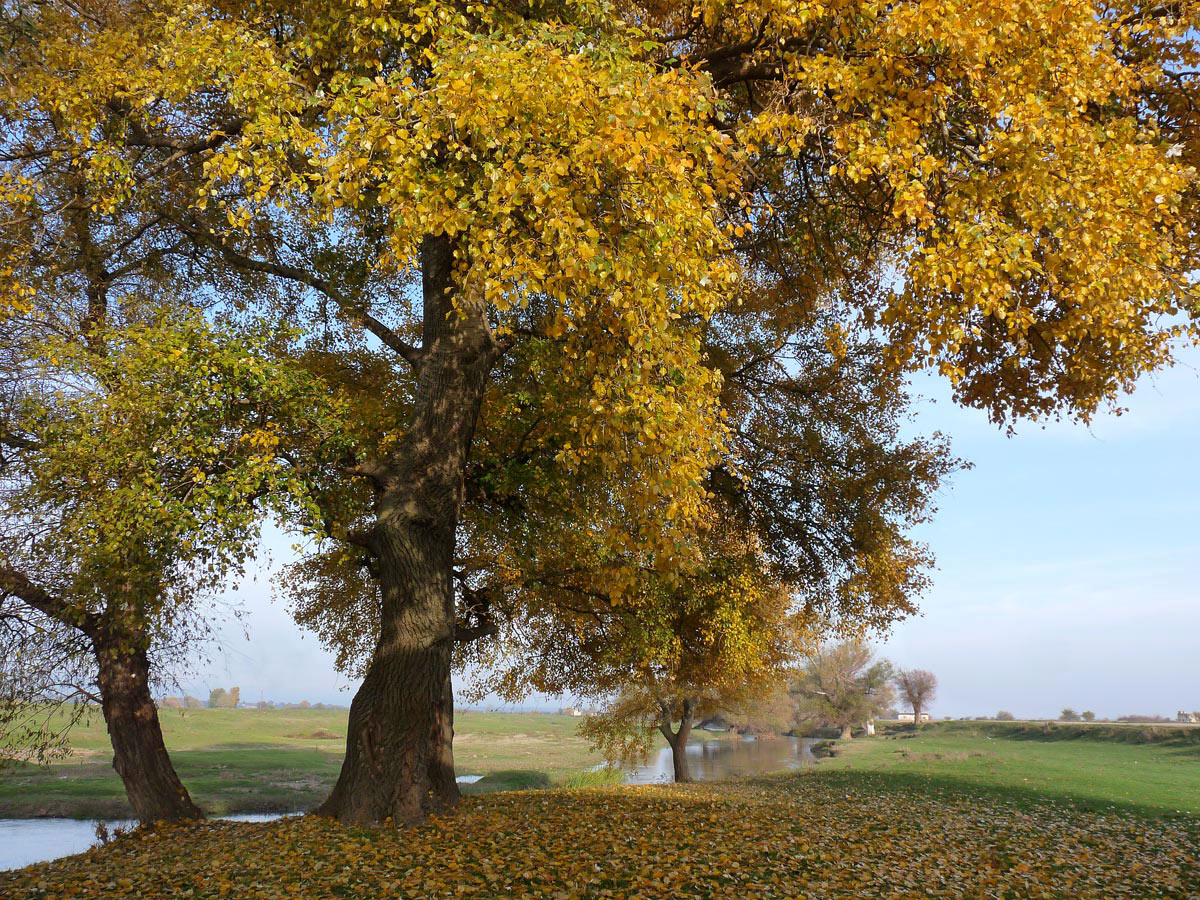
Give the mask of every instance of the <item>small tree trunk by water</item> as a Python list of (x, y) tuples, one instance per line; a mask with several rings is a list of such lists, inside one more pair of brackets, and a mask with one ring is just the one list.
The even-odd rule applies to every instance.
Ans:
[(672, 730), (672, 723), (669, 711), (665, 709), (663, 718), (659, 725), (659, 729), (666, 739), (672, 751), (673, 775), (675, 783), (684, 783), (692, 781), (686, 751), (687, 743), (694, 720), (694, 703), (690, 700), (683, 700), (680, 725), (677, 730)]
[(203, 816), (176, 774), (164, 744), (160, 724), (149, 686), (149, 663), (146, 650), (127, 635), (98, 635), (93, 638), (98, 664), (98, 680), (104, 717), (114, 753), (113, 766), (121, 778), (135, 815), (142, 824), (163, 820), (199, 819)]
[(80, 607), (61, 598), (30, 580), (24, 573), (0, 563), (0, 590), (12, 595), (56, 621), (83, 634), (91, 645), (97, 667), (97, 681), (103, 714), (113, 750), (113, 766), (121, 778), (134, 814), (142, 822), (204, 818), (175, 773), (164, 743), (157, 711), (150, 690), (149, 637), (142, 622), (139, 603), (110, 600), (103, 614)]
[(674, 781), (678, 783), (686, 783), (692, 781), (686, 750), (686, 736), (678, 739), (671, 745)]

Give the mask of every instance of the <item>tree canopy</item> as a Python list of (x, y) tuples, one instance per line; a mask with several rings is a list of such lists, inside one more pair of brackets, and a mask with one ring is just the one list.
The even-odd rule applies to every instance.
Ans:
[[(113, 736), (118, 771), (123, 775), (136, 813), (145, 820), (176, 817), (172, 798), (186, 797), (172, 771), (164, 776), (172, 784), (162, 804), (138, 791), (157, 760), (168, 769), (148, 684), (193, 651), (208, 631), (202, 600), (237, 575), (257, 547), (261, 519), (271, 511), (294, 520), (316, 518), (304, 471), (296, 469), (279, 447), (302, 445), (336, 457), (343, 446), (335, 402), (309, 372), (270, 355), (266, 346), (280, 338), (218, 329), (193, 315), (179, 314), (154, 324), (128, 323), (119, 329), (95, 327), (86, 344), (54, 335), (44, 321), (16, 318), (4, 322), (10, 361), (19, 362), (20, 382), (11, 385), (2, 423), (5, 444), (0, 501), (0, 645), (5, 653), (0, 735), (6, 742), (48, 744), (57, 735), (29, 724), (39, 720), (31, 703), (84, 697), (98, 701)], [(123, 732), (118, 723), (127, 715), (132, 726)]]
[[(588, 604), (618, 604), (663, 586), (663, 597), (704, 564), (705, 530), (725, 520), (759, 542), (768, 577), (826, 586), (826, 607), (879, 624), (909, 612), (925, 559), (903, 536), (944, 464), (936, 448), (857, 442), (839, 477), (863, 502), (854, 510), (791, 475), (838, 445), (793, 417), (847, 379), (891, 393), (905, 371), (932, 365), (952, 381), (958, 399), (1003, 422), (1064, 413), (1085, 419), (1170, 356), (1173, 339), (1200, 334), (1194, 281), (1196, 6), (1051, 0), (875, 2), (621, 3), (575, 0), (521, 4), (131, 0), (26, 4), (0, 6), (7, 44), (0, 72), (0, 305), (72, 322), (71, 339), (86, 346), (131, 303), (194, 306), (300, 328), (299, 346), (285, 350), (349, 398), (347, 463), (325, 468), (317, 501), (328, 542), (300, 567), (329, 586), (358, 578), (360, 608), (377, 630), (357, 640), (370, 653), (352, 713), (343, 775), (325, 811), (350, 821), (415, 820), (453, 799), (449, 670), (453, 638), (497, 633), (504, 605), (535, 629), (547, 596), (578, 595), (579, 573), (546, 563), (584, 558)], [(882, 492), (875, 521), (867, 469), (908, 488)], [(773, 493), (804, 514), (761, 519)], [(872, 347), (869, 367), (852, 364), (860, 347)], [(807, 512), (835, 521), (828, 533)]]
[(834, 726), (840, 729), (843, 739), (850, 739), (852, 728), (874, 718), (890, 707), (894, 699), (891, 683), (894, 671), (888, 660), (876, 660), (870, 647), (858, 641), (850, 641), (813, 648), (806, 655), (792, 689), (797, 701), (796, 715), (799, 720)]

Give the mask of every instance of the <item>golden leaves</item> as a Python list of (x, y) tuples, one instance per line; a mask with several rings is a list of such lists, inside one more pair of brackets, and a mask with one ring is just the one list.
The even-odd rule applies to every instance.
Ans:
[(411, 830), (359, 830), (309, 816), (268, 823), (209, 823), (146, 829), (80, 856), (0, 875), (0, 893), (41, 900), (152, 898), (279, 900), (342, 898), (613, 898), (619, 900), (698, 897), (737, 900), (849, 900), (853, 898), (972, 898), (1104, 900), (1119, 896), (1184, 900), (1198, 889), (1194, 865), (1195, 822), (1187, 820), (1153, 820), (1080, 812), (1049, 804), (1019, 806), (995, 798), (944, 795), (839, 773), (792, 775), (737, 784), (525, 792), (466, 799), (458, 812)]
[(764, 85), (758, 107), (738, 119), (738, 138), (763, 182), (766, 206), (787, 207), (797, 178), (808, 181), (807, 208), (793, 213), (800, 236), (790, 248), (782, 239), (771, 250), (803, 268), (815, 251), (805, 231), (825, 203), (838, 210), (839, 219), (819, 225), (833, 239), (866, 231), (871, 247), (847, 243), (836, 262), (888, 268), (896, 290), (880, 304), (897, 365), (935, 365), (955, 383), (960, 401), (987, 408), (998, 418), (1047, 415), (1063, 410), (1085, 419), (1143, 373), (1168, 360), (1172, 338), (1197, 334), (1194, 240), (1197, 179), (1194, 130), (1180, 111), (1194, 104), (1195, 85), (1177, 76), (1197, 61), (1196, 8), (1157, 17), (1134, 3), (1110, 14), (1087, 0), (939, 0), (895, 6), (833, 0), (816, 3), (762, 1), (732, 7), (719, 1), (705, 5), (703, 18), (717, 47), (760, 33), (756, 64), (778, 72), (777, 85)]

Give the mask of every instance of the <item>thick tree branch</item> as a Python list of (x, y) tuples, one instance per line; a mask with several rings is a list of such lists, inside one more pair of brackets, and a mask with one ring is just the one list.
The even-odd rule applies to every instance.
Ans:
[(343, 294), (325, 279), (299, 267), (249, 256), (230, 246), (219, 237), (205, 229), (177, 219), (171, 219), (177, 226), (190, 236), (220, 253), (227, 261), (244, 270), (278, 277), (306, 285), (320, 292), (333, 301), (345, 315), (357, 321), (384, 344), (408, 362), (414, 370), (418, 370), (423, 356), (423, 351), (405, 341), (390, 328)]
[(61, 623), (76, 628), (89, 637), (95, 637), (99, 624), (99, 617), (87, 610), (77, 608), (29, 580), (24, 574), (4, 564), (0, 569), (0, 593), (16, 597), (28, 605)]

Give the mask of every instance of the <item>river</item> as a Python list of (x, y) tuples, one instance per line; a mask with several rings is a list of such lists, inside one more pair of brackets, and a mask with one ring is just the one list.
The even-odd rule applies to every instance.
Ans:
[[(774, 737), (760, 741), (752, 738), (727, 740), (693, 741), (687, 747), (690, 774), (694, 780), (705, 781), (799, 769), (816, 761), (810, 749), (815, 740), (786, 737)], [(670, 748), (664, 746), (646, 765), (626, 768), (624, 781), (629, 784), (647, 784), (673, 781), (673, 768)]]
[[(688, 748), (691, 776), (698, 780), (716, 780), (731, 777), (797, 769), (814, 761), (810, 748), (812, 740), (791, 738), (772, 738), (765, 740), (741, 739), (692, 742)], [(35, 818), (31, 819), (0, 819), (0, 869), (11, 869), (84, 851), (96, 843), (97, 820), (57, 818)], [(671, 781), (673, 772), (669, 748), (663, 748), (645, 765), (626, 768), (624, 781), (629, 784), (648, 784)], [(280, 817), (274, 814), (247, 814), (222, 817), (234, 821), (265, 821)], [(108, 828), (131, 826), (130, 821), (107, 821)], [(461, 776), (460, 781), (468, 782), (481, 776)]]

